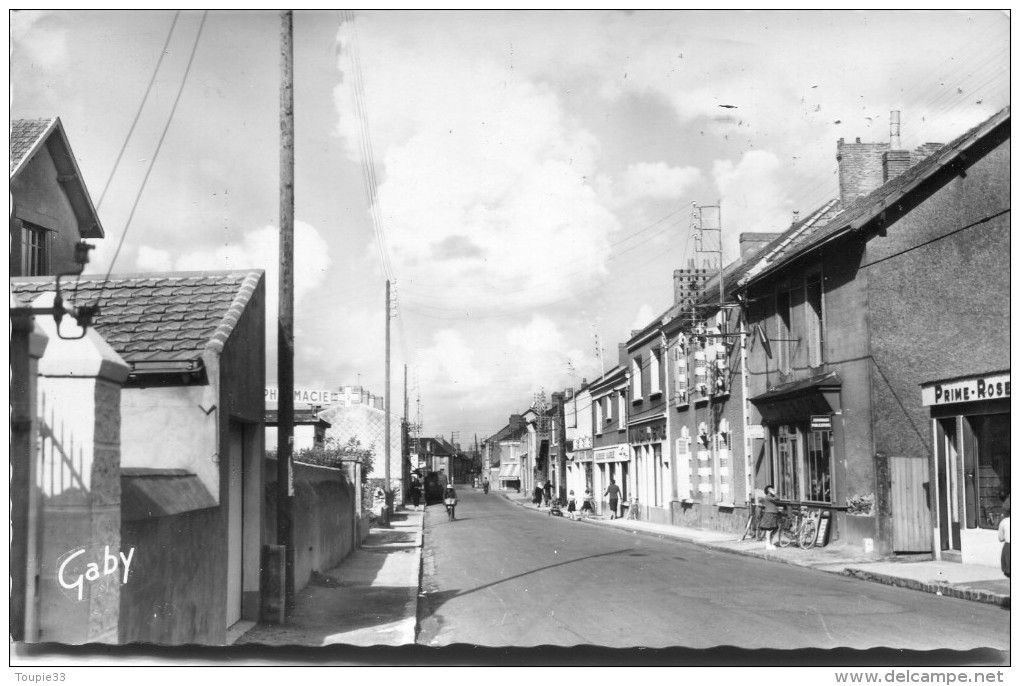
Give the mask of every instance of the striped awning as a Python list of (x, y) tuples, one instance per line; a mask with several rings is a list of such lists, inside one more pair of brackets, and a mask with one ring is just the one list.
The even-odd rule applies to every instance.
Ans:
[(520, 464), (515, 463), (511, 464), (504, 464), (500, 466), (499, 480), (516, 480), (520, 479)]

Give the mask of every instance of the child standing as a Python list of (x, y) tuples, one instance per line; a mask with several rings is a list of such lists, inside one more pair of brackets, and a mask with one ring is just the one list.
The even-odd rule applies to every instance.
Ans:
[(778, 527), (779, 519), (779, 509), (777, 503), (778, 498), (774, 485), (770, 484), (765, 487), (764, 508), (760, 528), (766, 531), (766, 542), (765, 546), (766, 550), (771, 550), (776, 548), (773, 540), (773, 536)]

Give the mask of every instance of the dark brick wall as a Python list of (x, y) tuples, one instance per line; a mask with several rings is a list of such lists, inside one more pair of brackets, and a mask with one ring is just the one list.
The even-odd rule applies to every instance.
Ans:
[(876, 236), (869, 242), (865, 259), (869, 288), (869, 304), (872, 332), (875, 450), (891, 455), (930, 455), (929, 411), (920, 405), (920, 383), (1010, 368), (1009, 308), (1010, 238), (1009, 212), (987, 222), (982, 220), (1010, 206), (1009, 141), (1002, 141), (960, 175), (946, 175), (941, 188), (931, 197), (891, 223), (883, 236)]

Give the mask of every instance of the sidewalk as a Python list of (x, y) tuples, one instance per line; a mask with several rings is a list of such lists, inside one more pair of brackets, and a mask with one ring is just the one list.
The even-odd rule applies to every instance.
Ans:
[[(896, 586), (952, 597), (1010, 607), (1010, 580), (1004, 577), (998, 567), (969, 565), (932, 560), (892, 560), (866, 554), (839, 544), (805, 550), (793, 547), (766, 551), (761, 541), (740, 541), (740, 534), (672, 526), (634, 520), (614, 519), (597, 516), (579, 520), (585, 524), (612, 527), (660, 537), (691, 542), (712, 549), (806, 567)], [(498, 492), (509, 500), (525, 508), (547, 513), (549, 508), (541, 508), (531, 503), (531, 498), (523, 494)]]
[(284, 625), (260, 623), (242, 635), (233, 645), (304, 646), (349, 645), (362, 647), (414, 645), (421, 566), (423, 511), (399, 510), (393, 514), (390, 528), (373, 527), (364, 542), (336, 567), (321, 575), (315, 575), (305, 588), (296, 593), (294, 607)]

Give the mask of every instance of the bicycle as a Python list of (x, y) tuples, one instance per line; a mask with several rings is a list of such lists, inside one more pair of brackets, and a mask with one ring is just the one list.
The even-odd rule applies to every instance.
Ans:
[(763, 507), (760, 503), (749, 504), (749, 510), (741, 541), (749, 539), (760, 541), (765, 539), (766, 530), (760, 528), (760, 525), (763, 511)]
[(808, 549), (814, 547), (816, 541), (820, 511), (816, 509), (801, 506), (795, 508), (791, 515), (782, 514), (777, 539), (778, 547), (787, 547), (792, 544), (803, 549)]

